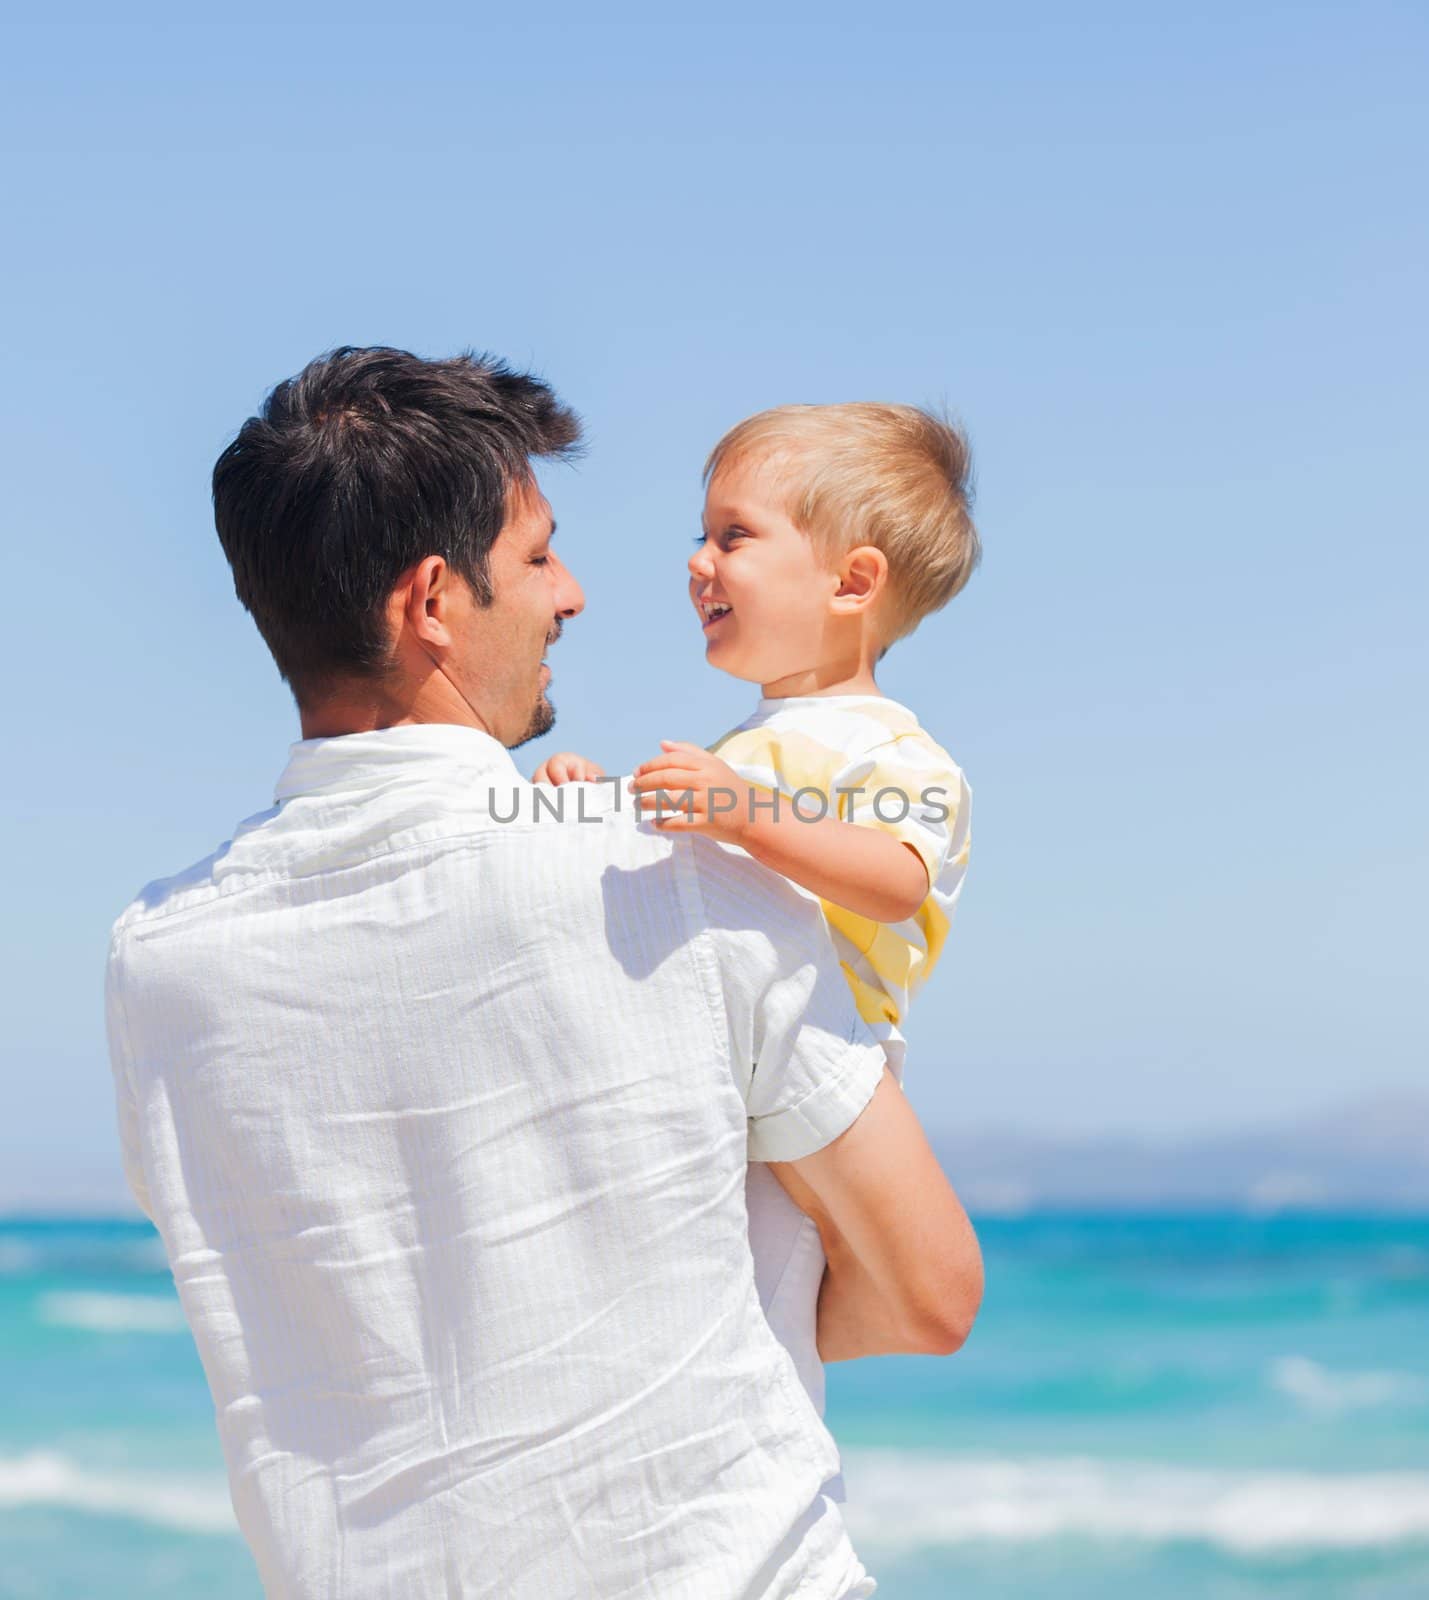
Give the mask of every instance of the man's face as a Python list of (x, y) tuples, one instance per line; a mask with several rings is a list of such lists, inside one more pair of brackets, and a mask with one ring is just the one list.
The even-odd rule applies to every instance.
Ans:
[[(737, 678), (768, 685), (821, 661), (830, 643), (829, 600), (839, 588), (839, 575), (821, 561), (810, 539), (784, 513), (770, 467), (736, 463), (721, 470), (707, 488), (701, 543), (688, 563), (690, 597), (704, 634), (707, 662)], [(723, 605), (730, 608), (720, 616), (710, 614)]]
[(552, 672), (543, 660), (548, 645), (558, 639), (564, 619), (579, 614), (584, 605), (583, 591), (550, 547), (555, 525), (549, 504), (533, 480), (509, 493), (506, 520), (489, 554), (489, 570), (494, 599), (489, 607), (479, 607), (464, 584), (451, 622), (458, 642), (443, 669), (495, 738), (511, 749), (548, 732), (555, 720), (554, 708), (545, 693)]

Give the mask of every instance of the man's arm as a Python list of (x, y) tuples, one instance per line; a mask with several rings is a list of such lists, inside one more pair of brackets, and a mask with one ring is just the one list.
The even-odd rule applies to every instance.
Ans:
[(818, 906), (746, 854), (698, 838), (689, 841), (702, 903), (704, 937), (716, 951), (730, 1058), (748, 1112), (749, 1158), (770, 1164), (804, 1210), (825, 1220), (830, 1271), (820, 1311), (820, 1343), (835, 1360), (878, 1351), (951, 1351), (965, 1338), (982, 1295), (982, 1269), (975, 1236), (880, 1048), (855, 1006)]
[(828, 1263), (818, 1305), (818, 1348), (821, 1359), (830, 1362), (877, 1354), (908, 1353), (951, 1354), (965, 1342), (981, 1301), (984, 1286), (981, 1254), (972, 1225), (931, 1150), (917, 1118), (895, 1080), (885, 1071), (881, 1084), (853, 1124), (824, 1148), (792, 1162), (769, 1164), (794, 1201), (818, 1224)]

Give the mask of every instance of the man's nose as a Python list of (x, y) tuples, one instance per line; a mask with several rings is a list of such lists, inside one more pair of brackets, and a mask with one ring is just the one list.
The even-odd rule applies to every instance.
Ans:
[(584, 609), (585, 597), (579, 583), (559, 559), (552, 555), (558, 566), (556, 589), (556, 615), (565, 618), (576, 616)]

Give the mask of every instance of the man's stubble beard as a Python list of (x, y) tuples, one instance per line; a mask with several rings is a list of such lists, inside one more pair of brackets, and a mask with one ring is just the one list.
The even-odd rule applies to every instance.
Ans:
[[(538, 687), (536, 702), (526, 729), (508, 748), (514, 749), (543, 735), (553, 727), (556, 719), (555, 708), (547, 696), (544, 687)], [(558, 619), (555, 625), (545, 638), (546, 651), (560, 639), (563, 629)]]
[(508, 748), (514, 749), (543, 735), (555, 725), (555, 708), (543, 691), (539, 695), (526, 729)]

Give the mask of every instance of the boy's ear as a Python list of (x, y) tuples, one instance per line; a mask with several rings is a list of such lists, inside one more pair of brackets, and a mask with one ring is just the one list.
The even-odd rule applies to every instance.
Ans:
[(839, 566), (840, 585), (835, 595), (835, 601), (853, 602), (837, 606), (841, 613), (863, 609), (872, 603), (887, 582), (888, 564), (885, 554), (874, 546), (859, 546), (847, 552)]

